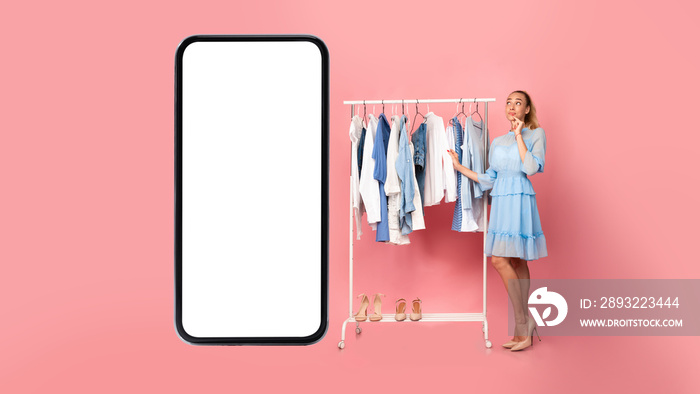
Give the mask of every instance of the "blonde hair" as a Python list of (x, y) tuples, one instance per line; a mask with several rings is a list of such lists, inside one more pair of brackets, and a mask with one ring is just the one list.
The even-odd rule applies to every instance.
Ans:
[(527, 102), (526, 106), (530, 106), (530, 112), (525, 115), (524, 126), (529, 129), (533, 130), (540, 127), (539, 121), (538, 121), (536, 113), (536, 109), (534, 104), (531, 99), (530, 95), (526, 91), (518, 90), (513, 92), (510, 94), (517, 93), (523, 94), (526, 98)]

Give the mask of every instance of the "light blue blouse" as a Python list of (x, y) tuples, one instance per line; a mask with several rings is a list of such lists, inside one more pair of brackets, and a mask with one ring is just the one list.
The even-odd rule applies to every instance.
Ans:
[[(497, 173), (503, 171), (508, 172), (521, 171), (530, 176), (544, 171), (546, 143), (546, 137), (543, 129), (539, 128), (532, 130), (525, 128), (522, 131), (522, 136), (527, 148), (526, 156), (524, 162), (520, 158), (514, 132), (511, 131), (504, 135), (495, 138), (489, 149), (489, 167), (486, 172), (478, 176), (480, 188), (484, 191), (494, 188), (490, 195), (496, 195), (495, 192), (507, 194), (518, 190), (522, 192), (521, 188), (510, 190), (510, 188), (519, 186), (503, 182), (502, 186), (496, 185)], [(529, 185), (528, 191), (532, 187), (528, 179), (524, 178)], [(515, 150), (518, 154), (514, 156), (510, 150)]]
[(406, 126), (407, 118), (404, 114), (400, 121), (399, 154), (396, 163), (396, 169), (401, 182), (400, 207), (399, 223), (401, 228), (402, 235), (409, 235), (412, 231), (412, 219), (411, 214), (416, 208), (413, 202), (415, 194), (413, 179), (414, 179), (413, 168), (414, 167), (410, 149)]

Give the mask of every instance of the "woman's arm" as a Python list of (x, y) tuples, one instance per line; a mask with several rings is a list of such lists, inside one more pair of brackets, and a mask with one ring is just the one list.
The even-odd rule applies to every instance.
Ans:
[(452, 150), (448, 150), (453, 162), (454, 169), (458, 171), (466, 176), (470, 179), (478, 183), (479, 182), (477, 173), (467, 168), (460, 163), (456, 152)]
[(516, 118), (513, 122), (516, 142), (518, 146), (519, 153), (521, 160), (521, 169), (529, 176), (533, 175), (538, 172), (543, 172), (544, 164), (544, 159), (546, 147), (546, 141), (544, 131), (540, 128), (533, 130), (532, 141), (532, 147), (530, 151), (525, 144), (522, 134), (523, 123), (524, 122)]
[(524, 140), (521, 133), (519, 133), (515, 135), (515, 136), (518, 147), (519, 153), (521, 160), (522, 163), (524, 163), (527, 152), (527, 148), (524, 142)]
[(513, 122), (515, 126), (514, 132), (517, 145), (518, 145), (518, 149), (521, 160), (524, 164), (527, 151), (527, 147), (524, 142), (522, 135), (522, 130), (524, 123), (523, 121), (515, 117)]

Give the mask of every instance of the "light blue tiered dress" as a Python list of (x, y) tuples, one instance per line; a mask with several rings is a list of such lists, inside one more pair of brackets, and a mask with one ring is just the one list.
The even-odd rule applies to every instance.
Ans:
[(483, 191), (491, 189), (492, 203), (485, 249), (486, 256), (516, 257), (526, 260), (534, 260), (547, 256), (546, 241), (542, 230), (533, 187), (527, 176), (543, 171), (546, 146), (545, 132), (542, 128), (531, 130), (525, 127), (521, 133), (527, 149), (525, 160), (521, 160), (514, 132), (511, 131), (494, 139), (489, 151), (489, 167), (485, 173), (478, 175), (479, 185)]

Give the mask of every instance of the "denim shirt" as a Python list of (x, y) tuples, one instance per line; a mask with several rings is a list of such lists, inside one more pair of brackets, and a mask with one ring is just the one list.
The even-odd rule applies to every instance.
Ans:
[(417, 184), (417, 187), (421, 197), (421, 204), (424, 205), (424, 195), (425, 173), (426, 142), (426, 124), (422, 122), (412, 136), (412, 141), (414, 145), (414, 156), (415, 172)]
[(390, 131), (390, 126), (384, 114), (379, 116), (372, 157), (375, 160), (374, 177), (379, 183), (380, 205), (381, 220), (377, 223), (376, 242), (390, 241), (389, 231), (388, 218), (387, 198), (384, 187), (386, 181), (387, 171), (387, 163), (386, 152)]
[(421, 167), (421, 170), (425, 168), (426, 142), (426, 127), (425, 123), (421, 123), (417, 130), (413, 133), (412, 138), (412, 143), (413, 141), (415, 151), (414, 156), (414, 162), (415, 166)]

